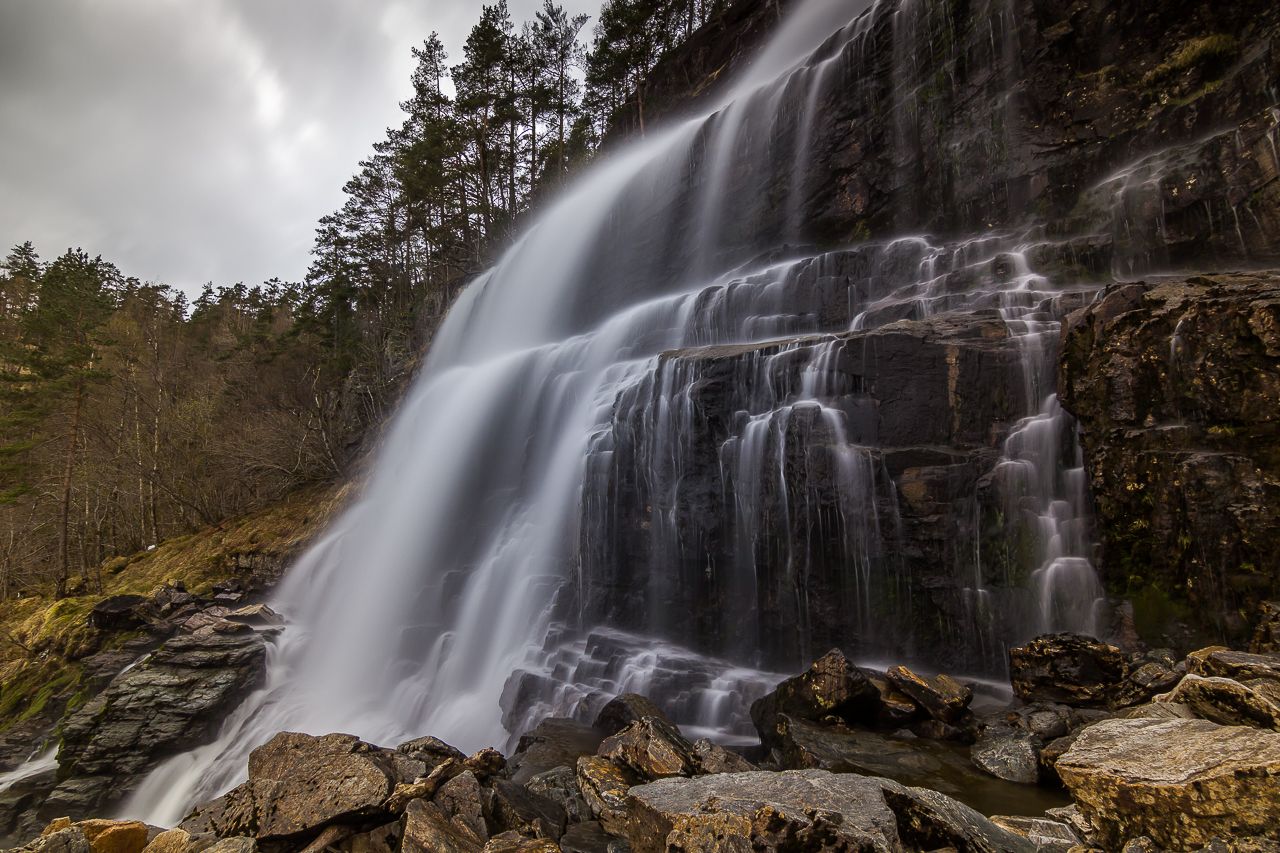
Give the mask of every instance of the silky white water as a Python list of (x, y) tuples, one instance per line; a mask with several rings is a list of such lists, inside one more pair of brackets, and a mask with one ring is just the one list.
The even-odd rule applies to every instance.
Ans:
[[(659, 354), (677, 348), (836, 332), (797, 308), (787, 288), (793, 276), (821, 267), (823, 257), (800, 251), (758, 262), (725, 231), (748, 226), (721, 196), (746, 161), (777, 159), (768, 136), (789, 115), (787, 149), (799, 181), (807, 172), (814, 92), (854, 39), (864, 0), (809, 0), (795, 8), (758, 60), (710, 109), (627, 146), (594, 166), (533, 224), (497, 264), (464, 292), (438, 334), (421, 375), (391, 425), (363, 495), (294, 566), (270, 603), (290, 621), (269, 652), (267, 682), (228, 719), (216, 741), (164, 762), (130, 797), (122, 814), (172, 826), (194, 804), (242, 780), (249, 751), (280, 731), (349, 732), (383, 745), (431, 733), (467, 750), (507, 742), (499, 700), (513, 670), (581, 666), (594, 652), (582, 638), (549, 641), (556, 593), (579, 569), (588, 461), (599, 454), (622, 397), (640, 388), (660, 388), (650, 411), (654, 458), (678, 459), (681, 388), (677, 375), (661, 386)], [(759, 413), (742, 418), (742, 436), (722, 450), (721, 467), (737, 484), (734, 513), (745, 531), (759, 512), (750, 487), (779, 471), (770, 449), (796, 412), (816, 417), (839, 445), (842, 525), (859, 590), (868, 587), (893, 517), (882, 496), (887, 481), (871, 455), (851, 438), (842, 414), (826, 405), (822, 347), (816, 347), (798, 394), (761, 402)], [(909, 256), (910, 274), (888, 276), (850, 325), (865, 329), (900, 317), (997, 306), (1028, 340), (1027, 375), (1041, 371), (1034, 337), (1054, 330), (1026, 324), (1053, 288), (1029, 272), (955, 294), (942, 283), (943, 266), (984, 268), (1003, 255), (1025, 258), (1022, 237), (993, 235), (979, 245), (944, 248), (913, 238), (876, 247), (875, 257)], [(1052, 598), (1073, 567), (1092, 577), (1078, 536), (1081, 507), (1062, 491), (1063, 476), (1035, 437), (1066, 428), (1042, 387), (1028, 383), (1027, 422), (1009, 440), (1007, 463), (1026, 475), (1026, 490), (1049, 527), (1037, 589), (1049, 599), (1028, 628), (1072, 622)], [(745, 669), (727, 670), (688, 695), (688, 719), (710, 728), (733, 729), (745, 702), (773, 678)], [(656, 644), (623, 654), (633, 688), (641, 674), (659, 671), (658, 653), (681, 657)], [(541, 706), (547, 711), (567, 711), (575, 697), (572, 677), (564, 691)], [(754, 572), (750, 537), (741, 542), (743, 573)], [(793, 220), (799, 202), (791, 198), (778, 216)], [(620, 686), (617, 677), (587, 686), (597, 691)], [(876, 619), (865, 600), (857, 600), (866, 624)], [(753, 607), (746, 582), (741, 606)]]

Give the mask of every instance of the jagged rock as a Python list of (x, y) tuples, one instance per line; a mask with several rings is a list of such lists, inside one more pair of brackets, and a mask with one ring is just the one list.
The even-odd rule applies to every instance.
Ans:
[(596, 756), (585, 756), (578, 759), (576, 773), (579, 788), (594, 817), (598, 819), (608, 833), (621, 834), (625, 826), (628, 790), (640, 781), (630, 771), (615, 764), (607, 759)]
[(1207, 843), (1216, 835), (1257, 835), (1280, 839), (1280, 734), (1243, 727), (1225, 727), (1203, 720), (1114, 719), (1084, 729), (1070, 750), (1057, 761), (1057, 771), (1080, 809), (1098, 833), (1104, 845), (1119, 847), (1126, 838), (1144, 833), (1165, 847), (1183, 851)]
[(492, 747), (487, 747), (478, 751), (464, 760), (465, 766), (474, 773), (479, 780), (483, 781), (500, 774), (506, 769), (506, 760), (502, 753)]
[(386, 812), (397, 815), (402, 814), (410, 801), (417, 799), (430, 799), (446, 783), (467, 770), (463, 760), (447, 757), (443, 762), (433, 768), (427, 776), (409, 783), (402, 782), (397, 785), (382, 807)]
[(1085, 636), (1073, 634), (1056, 634), (1037, 637), (1025, 646), (1010, 649), (1010, 675), (1015, 694), (1025, 702), (1049, 702), (1088, 707), (1106, 707), (1112, 704), (1128, 675), (1127, 658), (1118, 648)]
[(921, 708), (913, 699), (893, 686), (885, 674), (863, 669), (863, 672), (878, 691), (880, 704), (878, 709), (877, 722), (881, 727), (891, 729), (907, 725), (914, 721), (921, 713)]
[(759, 769), (744, 757), (733, 751), (712, 742), (704, 738), (693, 743), (693, 752), (697, 761), (699, 774), (710, 774), (748, 772)]
[(263, 841), (295, 841), (309, 839), (331, 824), (360, 822), (385, 814), (383, 806), (392, 791), (396, 776), (391, 751), (374, 747), (351, 735), (333, 734), (322, 737), (283, 732), (250, 753), (248, 781), (213, 801), (196, 808), (179, 827), (193, 833), (210, 832), (222, 838), (245, 835)]
[(533, 835), (541, 838), (558, 839), (563, 833), (568, 820), (565, 809), (553, 800), (534, 792), (519, 784), (505, 780), (496, 780), (493, 785), (493, 820), (501, 830), (515, 830), (526, 835)]
[(614, 734), (632, 723), (649, 716), (670, 723), (669, 719), (649, 698), (633, 693), (624, 693), (609, 701), (598, 714), (593, 724), (595, 728), (607, 735)]
[(176, 828), (162, 832), (155, 836), (145, 848), (143, 853), (200, 853), (218, 842), (218, 838), (210, 834), (194, 835), (180, 828)]
[(401, 844), (401, 853), (482, 853), (482, 846), (459, 832), (436, 805), (419, 799), (410, 802), (405, 813), (404, 833)]
[(64, 780), (51, 795), (50, 809), (61, 806), (74, 817), (86, 817), (127, 794), (145, 773), (170, 754), (199, 745), (213, 737), (226, 714), (263, 679), (265, 665), (265, 643), (259, 635), (178, 636), (170, 639), (146, 660), (116, 677), (109, 686), (63, 722), (59, 763)]
[(489, 792), (482, 787), (475, 773), (470, 770), (466, 770), (443, 784), (432, 800), (459, 835), (483, 847), (489, 837), (488, 825), (486, 819), (487, 803)]
[(1191, 709), (1199, 717), (1224, 725), (1242, 725), (1280, 730), (1280, 682), (1264, 679), (1253, 679), (1244, 683), (1222, 677), (1205, 677), (1189, 674), (1180, 681), (1173, 691), (1158, 698), (1159, 701), (1183, 705)]
[(1249, 652), (1257, 654), (1275, 654), (1280, 653), (1280, 601), (1265, 601), (1259, 607), (1254, 632), (1250, 641)]
[(403, 837), (403, 824), (397, 820), (363, 833), (357, 833), (345, 839), (337, 845), (337, 850), (341, 853), (399, 853), (401, 846), (401, 841)]
[(807, 671), (783, 682), (772, 692), (754, 702), (751, 707), (751, 718), (766, 746), (780, 746), (777, 729), (779, 717), (785, 715), (796, 719), (819, 720), (833, 715), (850, 722), (876, 719), (880, 693), (863, 672), (855, 666), (836, 648), (811, 665)]
[(220, 626), (224, 629), (218, 633), (236, 633), (243, 632), (244, 627), (229, 622), (226, 618), (232, 610), (224, 606), (216, 605), (199, 611), (182, 621), (179, 627), (184, 632), (194, 634), (202, 629)]
[(1187, 657), (1188, 673), (1206, 677), (1221, 677), (1244, 681), (1255, 679), (1269, 679), (1280, 683), (1280, 655), (1246, 653), (1219, 647), (1210, 647), (1193, 653)]
[(554, 842), (545, 839), (522, 837), (518, 832), (508, 831), (492, 837), (484, 848), (484, 853), (562, 853), (560, 846)]
[(16, 849), (13, 853), (93, 853), (88, 840), (80, 829), (69, 826), (41, 836), (25, 846)]
[(563, 853), (630, 853), (630, 844), (624, 840), (608, 834), (596, 820), (570, 826), (559, 842)]
[(992, 816), (991, 819), (996, 825), (1025, 838), (1033, 844), (1038, 853), (1067, 853), (1082, 844), (1082, 840), (1068, 824), (1059, 821), (1042, 818), (1011, 816)]
[(147, 825), (138, 821), (119, 821), (99, 819), (89, 819), (75, 824), (89, 841), (92, 853), (140, 853), (147, 847), (150, 835)]
[(429, 736), (402, 743), (395, 750), (413, 759), (423, 762), (428, 773), (451, 758), (461, 763), (467, 757), (459, 750), (437, 738)]
[(1047, 703), (1038, 703), (1014, 709), (1005, 715), (1004, 722), (1022, 730), (1042, 740), (1050, 740), (1066, 736), (1076, 724), (1078, 717), (1069, 707)]
[(147, 598), (137, 595), (114, 595), (103, 599), (93, 606), (88, 620), (92, 626), (103, 631), (122, 631), (133, 630), (146, 624), (152, 616), (150, 602)]
[(649, 780), (674, 776), (689, 776), (697, 772), (699, 764), (691, 743), (671, 724), (655, 717), (644, 717), (604, 740), (599, 747), (598, 754), (632, 770), (640, 778)]
[(580, 756), (596, 754), (603, 739), (599, 727), (594, 727), (566, 718), (549, 718), (542, 721), (532, 730), (521, 737), (508, 766), (510, 778), (519, 783), (526, 783), (536, 775), (557, 767), (574, 765)]
[(947, 723), (954, 723), (965, 715), (973, 698), (973, 691), (945, 674), (929, 677), (922, 676), (903, 666), (896, 666), (887, 671), (886, 676), (893, 686), (916, 702), (934, 718)]
[(810, 770), (779, 773), (758, 772), (660, 781), (634, 788), (626, 833), (636, 853), (657, 853), (668, 850), (873, 850), (934, 849), (951, 845), (961, 850), (1018, 853), (1035, 849), (1024, 839), (998, 827), (974, 811), (935, 792), (908, 788), (888, 780)]
[(266, 604), (258, 604), (250, 605), (231, 611), (226, 615), (226, 620), (234, 622), (241, 622), (251, 626), (260, 627), (276, 627), (284, 624), (283, 617)]
[(971, 748), (971, 759), (978, 768), (1000, 779), (1023, 784), (1035, 784), (1039, 781), (1040, 763), (1039, 753), (1041, 742), (1034, 736), (1005, 729), (996, 731), (988, 730)]
[(525, 783), (525, 787), (532, 793), (550, 800), (560, 807), (570, 824), (591, 820), (592, 813), (578, 786), (576, 774), (570, 766), (561, 766), (538, 774)]
[(254, 839), (246, 837), (234, 837), (220, 840), (210, 847), (206, 849), (205, 853), (258, 853), (258, 844)]

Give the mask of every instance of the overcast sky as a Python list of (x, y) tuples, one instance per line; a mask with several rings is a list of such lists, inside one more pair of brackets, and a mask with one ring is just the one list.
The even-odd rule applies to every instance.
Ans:
[[(387, 126), (400, 123), (398, 102), (408, 97), (412, 46), (439, 30), (453, 61), (460, 60), (466, 34), (480, 13), (480, 0), (0, 0), (0, 258), (15, 243), (31, 239), (47, 260), (76, 245), (117, 263), (124, 273), (197, 292), (203, 284), (257, 283), (274, 276), (296, 280), (304, 276), (316, 221), (342, 203), (341, 187)], [(517, 24), (532, 16), (543, 0), (508, 0)], [(569, 11), (596, 14), (601, 0), (562, 0)]]

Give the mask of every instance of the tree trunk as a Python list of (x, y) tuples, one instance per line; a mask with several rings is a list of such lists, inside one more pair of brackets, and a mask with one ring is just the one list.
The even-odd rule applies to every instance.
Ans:
[(73, 474), (83, 405), (84, 387), (84, 380), (82, 376), (77, 379), (73, 415), (64, 456), (64, 460), (59, 525), (59, 571), (55, 586), (55, 597), (59, 599), (66, 597), (68, 580), (70, 575), (70, 548), (69, 533)]

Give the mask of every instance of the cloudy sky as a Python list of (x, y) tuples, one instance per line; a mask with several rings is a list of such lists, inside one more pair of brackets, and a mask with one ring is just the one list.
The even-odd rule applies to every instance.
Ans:
[[(480, 8), (480, 0), (0, 0), (0, 253), (30, 238), (47, 259), (74, 245), (115, 262), (128, 274), (197, 292), (205, 281), (223, 284), (303, 277), (316, 221), (342, 203), (341, 187), (387, 126), (399, 123), (398, 102), (408, 96), (412, 47), (436, 29), (455, 61)], [(543, 0), (508, 0), (517, 24), (532, 16)], [(562, 0), (569, 11), (597, 13), (601, 0)]]

